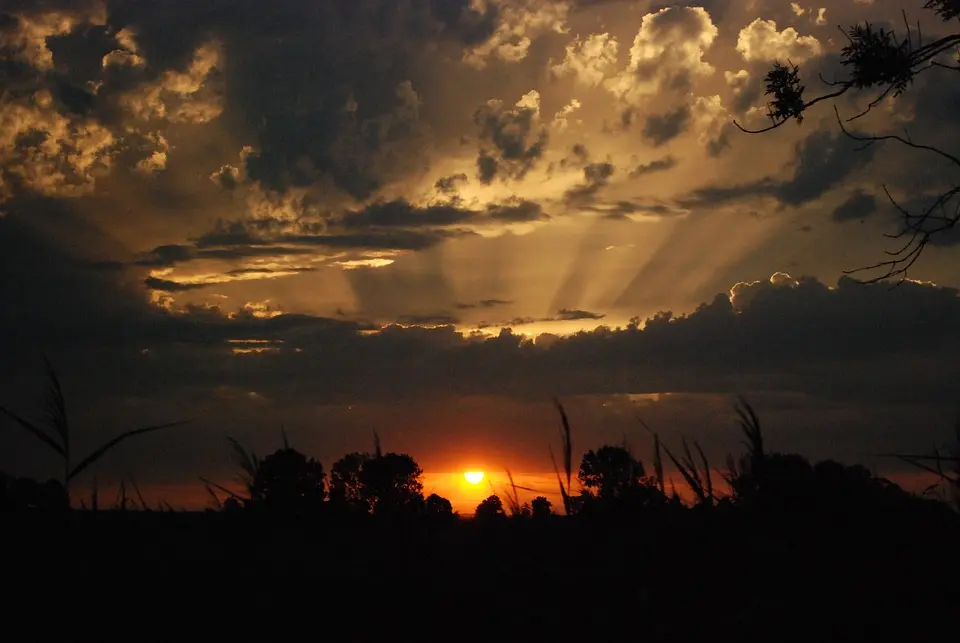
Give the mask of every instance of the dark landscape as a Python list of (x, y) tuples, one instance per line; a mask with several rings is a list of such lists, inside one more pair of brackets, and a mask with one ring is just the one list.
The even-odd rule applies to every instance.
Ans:
[(960, 0), (702, 0), (0, 0), (0, 638), (4, 641), (693, 641), (698, 642), (957, 641), (960, 608)]
[[(247, 495), (228, 492), (223, 502), (211, 485), (219, 509), (202, 512), (155, 510), (123, 495), (114, 507), (69, 510), (61, 483), (6, 479), (2, 502), (11, 615), (37, 614), (36, 636), (100, 641), (151, 619), (150, 631), (136, 631), (136, 639), (165, 640), (191, 622), (190, 637), (245, 637), (287, 639), (321, 628), (333, 640), (366, 641), (390, 639), (531, 640), (703, 640), (720, 632), (740, 640), (874, 640), (890, 637), (937, 641), (960, 597), (956, 551), (960, 528), (960, 431), (953, 454), (902, 457), (939, 474), (940, 497), (918, 497), (860, 467), (825, 461), (812, 465), (800, 455), (766, 452), (759, 419), (744, 399), (737, 404), (747, 451), (722, 470), (712, 469), (696, 443), (677, 458), (656, 436), (651, 472), (623, 446), (605, 446), (585, 453), (576, 474), (579, 494), (571, 486), (571, 431), (561, 403), (563, 470), (556, 473), (565, 506), (559, 516), (543, 496), (521, 505), (515, 488), (483, 500), (470, 520), (459, 517), (444, 498), (422, 495), (417, 463), (406, 454), (383, 453), (377, 440), (373, 454), (350, 454), (334, 464), (328, 485), (321, 465), (286, 445), (261, 461), (235, 443)], [(667, 490), (661, 453), (670, 459), (697, 499), (689, 504)], [(57, 579), (89, 585), (87, 591), (50, 592)], [(40, 617), (48, 609), (59, 615), (49, 623)]]

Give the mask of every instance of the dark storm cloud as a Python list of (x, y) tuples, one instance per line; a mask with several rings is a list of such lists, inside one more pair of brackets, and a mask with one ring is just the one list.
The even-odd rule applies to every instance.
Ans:
[(678, 163), (677, 159), (672, 156), (667, 156), (660, 159), (656, 159), (648, 163), (638, 165), (635, 169), (630, 172), (630, 178), (635, 178), (649, 174), (669, 170), (675, 167)]
[(583, 183), (568, 190), (564, 195), (564, 199), (568, 205), (584, 207), (595, 202), (597, 195), (608, 183), (610, 177), (615, 173), (615, 166), (609, 162), (589, 163), (583, 168), (584, 178)]
[(219, 223), (213, 231), (200, 236), (196, 241), (196, 247), (201, 249), (255, 246), (258, 245), (283, 247), (289, 245), (300, 245), (316, 247), (347, 248), (374, 250), (422, 250), (433, 246), (448, 238), (468, 234), (462, 231), (443, 231), (431, 230), (419, 231), (404, 229), (366, 230), (350, 233), (315, 234), (298, 232), (284, 232), (268, 235), (261, 235), (258, 228), (275, 226), (279, 228), (281, 222), (277, 221), (270, 224), (252, 225), (248, 222)]
[(515, 302), (509, 300), (489, 299), (483, 300), (476, 303), (457, 303), (456, 308), (463, 310), (474, 309), (478, 307), (487, 308), (491, 308), (499, 306), (509, 305)]
[(468, 0), (436, 1), (360, 0), (356, 2), (278, 2), (197, 0), (172, 11), (161, 1), (118, 5), (111, 15), (111, 22), (135, 29), (146, 59), (161, 68), (183, 64), (198, 44), (216, 38), (226, 49), (226, 119), (244, 124), (256, 151), (245, 159), (246, 176), (274, 190), (311, 185), (325, 176), (346, 193), (362, 199), (372, 194), (386, 178), (405, 171), (392, 156), (404, 152), (408, 167), (417, 146), (408, 144), (422, 135), (418, 115), (419, 87), (429, 80), (433, 66), (427, 59), (444, 53), (455, 59), (463, 46), (484, 41), (496, 26), (495, 9), (482, 14), (473, 11)]
[(196, 254), (194, 249), (188, 246), (176, 244), (170, 244), (156, 247), (152, 250), (144, 257), (134, 262), (135, 265), (150, 267), (169, 267), (181, 262), (187, 261), (193, 258)]
[(194, 290), (205, 287), (208, 284), (195, 284), (183, 283), (152, 277), (148, 277), (144, 280), (144, 284), (151, 289), (166, 292), (184, 292)]
[(436, 181), (435, 188), (440, 192), (446, 194), (451, 194), (457, 192), (457, 185), (468, 182), (468, 178), (466, 174), (462, 173), (458, 174), (442, 177)]
[(862, 191), (858, 191), (853, 194), (833, 211), (832, 218), (836, 221), (862, 220), (876, 212), (877, 208), (876, 198), (872, 195), (866, 193)]
[[(7, 159), (0, 175), (4, 192), (53, 194), (92, 188), (97, 171), (130, 171), (141, 162), (166, 165), (165, 124), (219, 121), (239, 145), (251, 145), (240, 167), (225, 164), (209, 178), (225, 189), (234, 190), (242, 181), (259, 183), (271, 190), (332, 184), (345, 194), (365, 200), (383, 184), (425, 164), (423, 139), (427, 131), (420, 118), (421, 86), (430, 84), (442, 65), (458, 62), (464, 47), (481, 44), (495, 32), (499, 15), (496, 4), (477, 12), (468, 0), (377, 0), (263, 3), (256, 0), (194, 0), (172, 11), (166, 2), (149, 0), (138, 2), (94, 2), (3, 3), (3, 45), (0, 79), (5, 88), (4, 106), (30, 103), (40, 90), (49, 91), (59, 116), (68, 121), (66, 128), (56, 127), (53, 132), (71, 132), (58, 142), (74, 154), (30, 156), (27, 149)], [(40, 180), (36, 166), (39, 158), (55, 179)], [(77, 156), (77, 148), (100, 145)], [(92, 156), (100, 162), (94, 167), (85, 162)], [(36, 19), (42, 30), (29, 26)], [(83, 157), (83, 166), (70, 160)]]
[(467, 222), (477, 214), (473, 211), (457, 207), (451, 204), (441, 204), (420, 208), (414, 206), (404, 200), (393, 200), (395, 201), (373, 203), (362, 210), (345, 213), (342, 222), (347, 229), (375, 226), (384, 227), (432, 226), (445, 226)]
[(649, 141), (655, 147), (662, 146), (680, 135), (688, 128), (692, 114), (690, 108), (684, 105), (671, 112), (647, 117), (642, 132), (643, 137)]
[(558, 312), (557, 319), (565, 321), (586, 320), (598, 320), (603, 319), (606, 315), (583, 310), (573, 309), (562, 309)]
[(536, 221), (550, 218), (540, 204), (514, 197), (479, 209), (472, 209), (462, 206), (459, 200), (417, 207), (404, 199), (374, 202), (359, 210), (346, 211), (343, 215), (321, 221), (304, 218), (294, 221), (270, 217), (232, 221), (217, 221), (212, 230), (196, 238), (194, 257), (213, 257), (215, 251), (223, 252), (225, 259), (233, 248), (235, 256), (254, 256), (258, 254), (287, 254), (286, 250), (303, 246), (341, 248), (364, 250), (425, 250), (445, 240), (474, 234), (470, 226)]
[(539, 203), (516, 198), (514, 198), (502, 204), (492, 205), (486, 208), (487, 215), (492, 219), (503, 222), (512, 222), (516, 223), (542, 220), (550, 218)]
[[(741, 386), (802, 391), (841, 397), (870, 395), (878, 385), (885, 395), (932, 396), (954, 394), (951, 376), (960, 346), (960, 301), (956, 290), (907, 282), (893, 292), (884, 284), (868, 288), (844, 277), (833, 290), (813, 279), (793, 280), (781, 274), (771, 281), (737, 285), (732, 300), (724, 293), (685, 317), (662, 313), (647, 321), (645, 328), (601, 329), (558, 339), (541, 348), (507, 330), (488, 340), (457, 334), (453, 328), (389, 327), (378, 333), (361, 334), (359, 324), (295, 314), (268, 319), (206, 307), (173, 316), (162, 311), (144, 312), (120, 335), (108, 331), (117, 327), (100, 319), (101, 332), (78, 335), (74, 326), (69, 345), (53, 342), (64, 354), (113, 354), (120, 362), (90, 377), (105, 378), (120, 395), (131, 387), (155, 387), (159, 396), (181, 390), (227, 385), (260, 392), (272, 399), (296, 400), (309, 392), (310, 400), (355, 399), (459, 393), (533, 395), (682, 391), (731, 392)], [(235, 356), (229, 339), (271, 341), (276, 350), (260, 355)], [(517, 318), (517, 326), (552, 320), (599, 319), (598, 313), (567, 309), (550, 318)], [(406, 316), (401, 322), (432, 325), (454, 323), (453, 315), (439, 314)], [(116, 378), (118, 373), (138, 372), (135, 379)], [(930, 371), (931, 359), (942, 366)], [(173, 378), (171, 368), (184, 375)]]
[(871, 162), (877, 146), (866, 147), (838, 132), (821, 130), (813, 133), (796, 145), (794, 158), (787, 168), (792, 170), (792, 177), (782, 180), (766, 177), (751, 183), (729, 186), (713, 186), (695, 190), (689, 197), (679, 200), (684, 207), (722, 204), (751, 197), (766, 196), (776, 198), (782, 205), (799, 206), (816, 200)]

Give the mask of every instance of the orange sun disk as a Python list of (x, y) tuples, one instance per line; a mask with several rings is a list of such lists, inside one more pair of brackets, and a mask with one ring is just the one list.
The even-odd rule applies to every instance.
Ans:
[(480, 471), (468, 471), (463, 474), (464, 479), (469, 483), (473, 485), (476, 485), (482, 482), (485, 476), (484, 472)]

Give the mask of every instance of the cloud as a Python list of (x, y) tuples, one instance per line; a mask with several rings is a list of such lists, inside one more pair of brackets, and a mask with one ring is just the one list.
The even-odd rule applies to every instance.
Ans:
[(669, 155), (662, 158), (654, 160), (650, 162), (638, 165), (635, 169), (630, 172), (630, 177), (635, 178), (653, 173), (666, 171), (675, 167), (679, 161), (674, 157)]
[(655, 147), (661, 146), (675, 138), (685, 131), (691, 119), (691, 109), (687, 106), (682, 106), (673, 111), (663, 114), (648, 116), (643, 127), (642, 135)]
[(777, 32), (777, 25), (775, 21), (758, 18), (741, 30), (738, 37), (736, 48), (745, 61), (784, 62), (788, 61), (798, 64), (817, 56), (823, 51), (820, 43), (815, 36), (801, 36), (792, 26)]
[(538, 203), (517, 198), (513, 198), (501, 204), (494, 204), (487, 206), (486, 211), (487, 216), (496, 221), (505, 222), (528, 222), (549, 219), (549, 215), (544, 212), (542, 206)]
[(549, 0), (474, 0), (471, 4), (471, 10), (485, 14), (492, 13), (495, 17), (495, 25), (491, 34), (482, 42), (467, 48), (463, 54), (463, 63), (477, 69), (484, 69), (492, 59), (506, 63), (515, 63), (523, 60), (527, 55), (534, 39), (545, 33), (553, 32), (559, 34), (567, 33), (566, 18), (571, 6), (570, 2)]
[(435, 187), (439, 193), (446, 194), (452, 194), (456, 192), (458, 185), (467, 183), (469, 179), (465, 173), (458, 173), (458, 174), (442, 177), (435, 182)]
[(686, 91), (695, 77), (713, 74), (714, 68), (702, 58), (719, 34), (707, 11), (701, 7), (668, 7), (644, 16), (641, 25), (629, 53), (629, 64), (625, 70), (604, 82), (604, 87), (627, 105), (637, 105), (647, 98), (663, 91)]
[(861, 220), (875, 213), (877, 209), (877, 204), (874, 196), (858, 190), (851, 195), (848, 199), (834, 209), (831, 216), (836, 221)]
[(794, 158), (787, 168), (793, 172), (790, 178), (779, 180), (769, 176), (750, 183), (728, 186), (712, 186), (695, 190), (691, 196), (680, 200), (681, 205), (688, 206), (726, 203), (752, 197), (772, 197), (785, 206), (798, 206), (816, 200), (871, 162), (875, 147), (862, 148), (841, 133), (818, 130), (796, 144)]
[[(116, 369), (95, 374), (122, 396), (144, 388), (162, 396), (220, 385), (255, 391), (276, 401), (293, 400), (309, 391), (311, 400), (355, 399), (364, 400), (456, 393), (528, 396), (694, 391), (730, 392), (741, 386), (844, 397), (880, 392), (904, 397), (944, 393), (945, 372), (924, 372), (927, 358), (946, 363), (943, 356), (956, 353), (960, 305), (957, 290), (908, 281), (892, 292), (886, 285), (864, 286), (844, 277), (831, 289), (817, 280), (778, 273), (766, 281), (740, 283), (686, 315), (659, 313), (637, 327), (582, 332), (538, 346), (526, 337), (507, 331), (486, 339), (459, 333), (449, 325), (456, 319), (447, 313), (411, 314), (397, 320), (411, 327), (386, 326), (380, 329), (354, 322), (283, 313), (260, 301), (231, 312), (219, 307), (190, 307), (179, 313), (142, 309), (136, 325), (117, 335), (115, 321), (100, 316), (82, 335), (76, 325), (62, 326), (70, 335), (69, 344), (59, 344), (47, 324), (45, 338), (59, 350), (79, 357), (89, 350), (117, 358)], [(603, 313), (563, 308), (553, 317), (510, 320), (518, 327), (551, 321), (601, 320)], [(241, 356), (255, 361), (236, 362), (235, 340), (269, 342), (277, 350)], [(897, 380), (876, 366), (863, 371), (863, 364), (889, 364), (910, 375)], [(135, 367), (139, 377), (124, 381), (116, 376)], [(171, 368), (184, 375), (170, 378)], [(856, 385), (847, 379), (858, 373)]]
[(465, 223), (476, 216), (475, 212), (449, 204), (440, 204), (418, 208), (403, 200), (396, 200), (388, 202), (375, 202), (362, 210), (348, 212), (343, 216), (342, 221), (345, 228), (382, 227), (443, 226)]
[(580, 206), (584, 209), (602, 214), (605, 218), (615, 220), (654, 220), (685, 216), (690, 213), (690, 209), (652, 200), (647, 201), (637, 199), (633, 200), (623, 200), (608, 202), (595, 202), (589, 205)]
[(436, 313), (434, 314), (409, 314), (399, 316), (397, 320), (400, 324), (420, 326), (424, 327), (447, 326), (453, 326), (459, 323), (459, 318), (450, 315), (445, 313)]
[(593, 34), (582, 40), (578, 37), (567, 45), (565, 57), (563, 61), (551, 67), (551, 71), (554, 76), (561, 77), (568, 75), (572, 75), (578, 83), (588, 87), (599, 86), (612, 70), (617, 63), (619, 44), (616, 38), (607, 33)]
[(473, 309), (478, 307), (487, 308), (491, 308), (513, 304), (514, 302), (510, 300), (490, 299), (486, 299), (475, 303), (460, 303), (456, 305), (457, 308), (463, 310)]
[(606, 315), (583, 310), (571, 309), (561, 309), (558, 313), (555, 319), (564, 321), (587, 320), (598, 320), (603, 319)]
[(540, 95), (535, 89), (526, 94), (512, 107), (505, 107), (500, 100), (490, 100), (475, 112), (474, 120), (479, 129), (481, 148), (477, 161), (478, 177), (482, 183), (490, 184), (498, 175), (502, 180), (513, 179), (522, 179), (542, 156), (548, 140), (547, 130), (540, 126)]
[(202, 283), (182, 283), (166, 280), (151, 276), (146, 278), (144, 282), (147, 287), (151, 289), (161, 291), (173, 293), (174, 292), (183, 292), (202, 288), (208, 284)]
[(614, 165), (609, 162), (600, 162), (586, 164), (583, 169), (584, 182), (568, 190), (564, 195), (564, 199), (568, 205), (580, 207), (594, 203), (598, 194), (608, 183), (615, 171)]

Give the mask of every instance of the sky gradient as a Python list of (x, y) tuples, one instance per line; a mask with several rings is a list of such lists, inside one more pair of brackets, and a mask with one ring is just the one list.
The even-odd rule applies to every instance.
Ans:
[[(178, 489), (202, 476), (227, 481), (234, 470), (225, 436), (232, 435), (261, 455), (280, 447), (282, 423), (295, 447), (329, 464), (345, 452), (371, 448), (374, 429), (388, 450), (410, 452), (432, 476), (474, 468), (542, 474), (552, 471), (546, 445), (559, 445), (552, 396), (562, 396), (570, 409), (576, 452), (626, 438), (647, 462), (650, 445), (636, 414), (675, 443), (682, 434), (699, 440), (717, 464), (740, 444), (730, 401), (741, 392), (754, 403), (774, 448), (886, 467), (870, 453), (925, 450), (947, 438), (958, 414), (958, 236), (950, 232), (933, 243), (899, 289), (859, 286), (842, 272), (881, 260), (898, 221), (880, 186), (907, 203), (919, 203), (951, 177), (949, 168), (910, 150), (859, 146), (843, 137), (829, 107), (763, 136), (742, 134), (731, 121), (755, 127), (766, 123), (762, 78), (775, 59), (800, 64), (810, 93), (840, 72), (838, 26), (865, 20), (899, 26), (901, 6), (933, 36), (941, 25), (917, 2), (830, 0), (809, 6), (778, 0), (710, 1), (691, 6), (652, 2), (511, 0), (194, 0), (187, 2), (4, 2), (0, 19), (0, 330), (0, 402), (28, 414), (43, 387), (40, 354), (46, 352), (61, 373), (79, 442), (90, 445), (132, 426), (190, 418), (190, 425), (122, 447), (96, 466), (102, 482), (134, 474), (145, 484)], [(957, 149), (959, 88), (930, 74), (856, 124), (861, 132), (908, 131), (915, 140)], [(27, 437), (2, 425), (0, 470), (50, 476), (57, 469)], [(853, 94), (837, 104), (842, 113), (857, 114), (871, 97)]]

